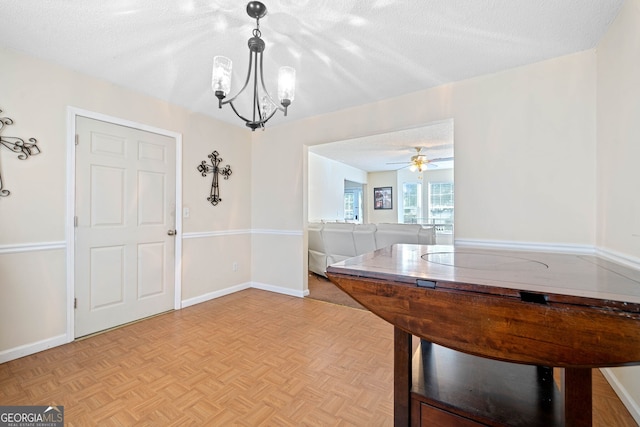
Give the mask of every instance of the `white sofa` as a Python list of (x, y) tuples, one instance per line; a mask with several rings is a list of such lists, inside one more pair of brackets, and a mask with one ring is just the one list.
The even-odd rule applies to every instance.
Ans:
[(308, 265), (309, 271), (326, 277), (326, 267), (336, 262), (398, 243), (431, 244), (436, 244), (435, 228), (431, 226), (424, 226), (416, 224), (362, 224), (340, 223), (309, 223), (308, 230)]

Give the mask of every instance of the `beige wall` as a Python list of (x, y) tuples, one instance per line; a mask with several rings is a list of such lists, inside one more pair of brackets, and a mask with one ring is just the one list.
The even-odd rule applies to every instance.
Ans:
[[(183, 134), (183, 203), (190, 208), (190, 218), (182, 220), (184, 233), (182, 299), (205, 295), (251, 281), (251, 134), (244, 129), (228, 125), (159, 100), (11, 51), (0, 49), (0, 80), (2, 84), (1, 114), (12, 118), (15, 124), (4, 129), (3, 136), (35, 137), (43, 153), (21, 162), (4, 148), (0, 154), (3, 180), (12, 194), (0, 201), (0, 361), (17, 348), (41, 343), (45, 347), (51, 344), (47, 341), (67, 334), (67, 287), (65, 257), (67, 122), (67, 107), (71, 106)], [(210, 177), (202, 178), (195, 168), (214, 149), (219, 151), (225, 162), (232, 166), (233, 173), (229, 180), (221, 180), (220, 189), (223, 202), (214, 208), (206, 200), (211, 182)], [(238, 271), (232, 272), (232, 262), (238, 262)]]
[[(597, 48), (598, 57), (597, 104), (598, 117), (597, 136), (598, 143), (597, 156), (598, 195), (597, 214), (597, 245), (602, 252), (629, 258), (637, 263), (640, 256), (640, 192), (637, 187), (640, 182), (640, 168), (637, 163), (640, 156), (640, 88), (638, 81), (640, 69), (640, 0), (627, 0), (614, 23)], [(634, 409), (633, 414), (640, 424), (640, 367), (609, 369), (610, 380), (624, 401)]]
[(452, 97), (455, 132), (456, 238), (469, 239), (590, 245), (595, 244), (595, 52), (588, 51), (489, 76), (463, 82), (455, 86)]
[(638, 82), (640, 69), (640, 0), (628, 0), (624, 5), (617, 19), (598, 47), (598, 149), (597, 153), (598, 163), (598, 246), (635, 257), (640, 257), (640, 193), (637, 188), (640, 181), (640, 167), (638, 166), (640, 157), (640, 86)]
[[(456, 155), (457, 225), (458, 236), (465, 239), (513, 240), (531, 242), (594, 244), (595, 218), (595, 52), (588, 51), (449, 85), (308, 120), (303, 143), (310, 145), (338, 138), (337, 132), (344, 132), (350, 137), (399, 129), (450, 118), (454, 119)], [(293, 123), (283, 128), (296, 128), (300, 123)], [(484, 212), (482, 221), (477, 217), (477, 212)]]
[[(456, 239), (595, 245), (595, 129), (595, 108), (596, 60), (594, 51), (587, 51), (496, 74), (439, 87), (376, 103), (274, 127), (254, 135), (253, 193), (253, 227), (277, 230), (303, 230), (305, 218), (303, 212), (307, 197), (304, 177), (307, 172), (304, 159), (307, 146), (411, 127), (446, 119), (454, 119), (456, 163), (455, 172), (456, 196)], [(269, 269), (290, 269), (304, 251), (304, 238), (299, 236), (300, 247), (279, 251)], [(300, 288), (303, 278), (291, 277), (286, 282)], [(270, 237), (273, 248), (279, 248), (278, 235)], [(370, 222), (388, 222), (371, 216)], [(275, 172), (270, 165), (278, 163), (279, 167)], [(257, 179), (262, 176), (271, 176), (270, 180)], [(253, 247), (253, 257), (260, 256)], [(370, 178), (369, 188), (376, 186)]]
[[(386, 171), (384, 172), (373, 172), (368, 174), (368, 188), (365, 197), (367, 201), (367, 213), (368, 223), (398, 223), (398, 199), (399, 195), (397, 183), (397, 173), (394, 171)], [(374, 189), (378, 187), (392, 187), (392, 209), (374, 209)]]
[[(0, 254), (0, 325), (0, 357), (3, 351), (65, 335), (66, 329), (65, 250), (60, 249), (29, 252)], [(0, 218), (5, 219), (4, 214)]]

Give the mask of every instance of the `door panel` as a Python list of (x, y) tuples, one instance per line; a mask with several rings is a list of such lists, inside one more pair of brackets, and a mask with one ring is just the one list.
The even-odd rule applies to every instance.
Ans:
[(124, 269), (124, 246), (114, 246), (110, 247), (99, 247), (90, 249), (90, 308), (94, 310), (123, 303), (124, 293), (123, 273)]
[(143, 226), (156, 225), (160, 225), (164, 224), (166, 220), (164, 215), (165, 213), (163, 207), (165, 204), (164, 195), (167, 190), (166, 187), (164, 174), (151, 172), (141, 171), (138, 176), (138, 225)]
[(138, 297), (141, 299), (163, 293), (168, 285), (165, 281), (161, 271), (163, 271), (166, 247), (163, 243), (149, 243), (138, 245)]
[(167, 231), (175, 228), (175, 140), (169, 137), (87, 118), (78, 117), (76, 125), (79, 140), (76, 149), (76, 215), (78, 219), (75, 246), (75, 290), (77, 302), (75, 313), (75, 337), (82, 336), (172, 309), (174, 298), (175, 237), (167, 235)]
[(125, 169), (99, 166), (92, 166), (90, 171), (91, 195), (90, 199), (91, 225), (93, 227), (125, 226), (124, 219), (124, 201)]

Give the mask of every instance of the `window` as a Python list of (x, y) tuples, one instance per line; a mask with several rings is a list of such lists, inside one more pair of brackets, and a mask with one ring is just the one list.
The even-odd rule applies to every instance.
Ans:
[(453, 182), (431, 182), (429, 185), (429, 205), (428, 207), (429, 223), (442, 224), (453, 224), (454, 203), (454, 186)]
[(422, 222), (422, 187), (421, 183), (415, 182), (411, 182), (407, 183), (403, 183), (403, 214), (402, 223), (418, 223)]
[(356, 219), (355, 216), (355, 194), (352, 192), (344, 192), (344, 220), (352, 220)]
[(347, 187), (348, 181), (345, 180), (345, 184), (343, 204), (344, 208), (344, 220), (355, 222), (362, 223), (363, 219), (361, 214), (362, 210), (362, 185)]

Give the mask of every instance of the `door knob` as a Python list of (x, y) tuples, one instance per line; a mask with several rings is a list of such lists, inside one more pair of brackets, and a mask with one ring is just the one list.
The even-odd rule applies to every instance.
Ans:
[(176, 230), (168, 230), (167, 234), (171, 236), (175, 235), (176, 234)]

